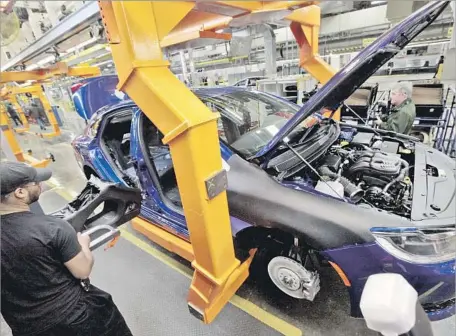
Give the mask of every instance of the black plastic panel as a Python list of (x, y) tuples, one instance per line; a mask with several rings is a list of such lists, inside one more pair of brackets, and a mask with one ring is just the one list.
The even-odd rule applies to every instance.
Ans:
[[(106, 183), (94, 178), (92, 178), (78, 196), (65, 207), (51, 214), (49, 214), (63, 219), (67, 221), (79, 232), (98, 225), (108, 225), (115, 228), (125, 223), (139, 215), (141, 206), (141, 191), (138, 189), (125, 187), (119, 184), (110, 183)], [(99, 213), (95, 211), (101, 204), (103, 207)]]

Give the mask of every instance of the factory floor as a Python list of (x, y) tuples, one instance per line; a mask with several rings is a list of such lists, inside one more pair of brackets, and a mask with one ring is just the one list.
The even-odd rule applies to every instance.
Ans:
[[(352, 336), (357, 335), (378, 335), (368, 330), (363, 320), (349, 317), (349, 309), (348, 296), (345, 288), (335, 273), (322, 274), (323, 279), (321, 291), (313, 302), (288, 298), (283, 295), (277, 296), (260, 290), (252, 283), (247, 281), (211, 325), (205, 326), (188, 312), (186, 300), (192, 272), (190, 264), (156, 245), (140, 234), (133, 231), (128, 223), (123, 226), (121, 239), (116, 246), (106, 251), (101, 248), (95, 252), (95, 263), (91, 279), (93, 284), (111, 293), (115, 301), (135, 336), (166, 335), (304, 335)], [(32, 149), (35, 156), (39, 158), (50, 152), (54, 155), (56, 161), (49, 166), (53, 172), (53, 176), (47, 184), (40, 200), (41, 206), (45, 212), (51, 212), (65, 205), (67, 201), (77, 195), (85, 185), (86, 181), (78, 166), (69, 142), (73, 136), (72, 132), (64, 130), (62, 135), (57, 138), (45, 140), (28, 136), (17, 136), (23, 149)], [(455, 335), (455, 318), (433, 323), (436, 336)], [(2, 320), (1, 336), (11, 336), (9, 329)]]

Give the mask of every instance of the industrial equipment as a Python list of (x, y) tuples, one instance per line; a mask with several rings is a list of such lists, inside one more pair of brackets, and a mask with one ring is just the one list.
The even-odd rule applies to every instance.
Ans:
[[(109, 2), (100, 1), (99, 5), (119, 77), (118, 89), (128, 94), (164, 135), (163, 143), (169, 144), (192, 244), (165, 231), (151, 226), (140, 219), (133, 220), (133, 226), (143, 227), (151, 239), (163, 244), (192, 261), (195, 271), (188, 299), (189, 309), (196, 316), (207, 323), (211, 322), (247, 277), (254, 250), (243, 264), (235, 257), (230, 230), (228, 208), (226, 197), (226, 172), (222, 168), (217, 136), (217, 117), (186, 88), (169, 70), (169, 63), (163, 60), (162, 48), (184, 43), (187, 47), (200, 38), (230, 39), (231, 35), (222, 31), (227, 27), (245, 25), (250, 22), (261, 23), (280, 17), (290, 22), (301, 52), (301, 65), (324, 84), (335, 73), (318, 55), (318, 31), (320, 19), (320, 8), (309, 1), (267, 2), (216, 1), (211, 3), (210, 10), (202, 3), (177, 1), (169, 2)], [(225, 13), (233, 13), (231, 17)]]
[(49, 154), (48, 157), (42, 160), (38, 160), (29, 154), (23, 153), (15, 137), (14, 132), (11, 128), (8, 121), (8, 117), (4, 106), (0, 103), (0, 127), (3, 135), (6, 139), (13, 153), (18, 161), (25, 162), (35, 167), (39, 168), (47, 166), (51, 162), (55, 160), (52, 154)]
[(21, 120), (25, 119), (24, 127), (15, 131), (19, 133), (29, 132), (29, 126), (24, 113), (17, 102), (15, 96), (19, 94), (29, 94), (37, 98), (41, 101), (45, 112), (53, 131), (46, 133), (32, 133), (44, 138), (50, 138), (55, 137), (61, 134), (60, 128), (51, 106), (47, 98), (41, 83), (56, 77), (62, 76), (79, 77), (91, 77), (100, 75), (100, 68), (92, 66), (69, 67), (65, 62), (60, 62), (46, 68), (28, 71), (12, 71), (2, 72), (0, 76), (0, 84), (15, 82), (21, 82), (32, 81), (37, 82), (33, 85), (25, 86), (18, 86), (6, 85), (2, 90), (2, 98), (16, 103), (15, 107), (21, 114)]
[[(256, 245), (237, 259), (234, 253), (226, 194), (227, 174), (221, 161), (216, 115), (169, 71), (168, 62), (163, 60), (162, 48), (195, 42), (199, 38), (229, 39), (223, 28), (266, 21), (278, 16), (290, 22), (301, 49), (302, 63), (315, 76), (320, 76), (323, 82), (329, 79), (330, 72), (315, 53), (316, 32), (318, 7), (306, 2), (213, 2), (208, 10), (203, 3), (187, 2), (99, 2), (100, 8), (118, 74), (118, 90), (126, 93), (137, 104), (128, 101), (113, 107), (126, 113), (112, 117), (108, 123), (103, 122), (103, 113), (115, 112), (108, 107), (92, 118), (82, 138), (87, 137), (86, 145), (112, 124), (114, 131), (108, 135), (119, 135), (118, 129), (129, 131), (127, 118), (158, 128), (152, 134), (161, 134), (159, 144), (166, 147), (168, 161), (172, 163), (190, 241), (174, 231), (171, 225), (154, 225), (159, 216), (151, 223), (141, 218), (134, 218), (131, 225), (152, 240), (192, 262), (195, 271), (188, 298), (189, 312), (209, 324), (246, 278), (256, 249)], [(278, 116), (285, 118), (285, 125), (275, 132), (269, 142), (254, 153), (245, 153), (248, 158), (262, 163), (262, 167), (244, 166), (240, 157), (233, 154), (229, 174), (252, 175), (250, 180), (259, 182), (245, 188), (247, 181), (234, 190), (238, 203), (234, 202), (231, 209), (246, 214), (241, 207), (258, 201), (264, 211), (255, 214), (254, 221), (272, 223), (282, 228), (291, 228), (304, 235), (311, 233), (297, 225), (306, 205), (309, 216), (314, 216), (319, 202), (307, 193), (296, 195), (295, 191), (272, 180), (262, 169), (266, 169), (282, 184), (302, 174), (320, 177), (312, 186), (324, 194), (322, 185), (337, 182), (339, 174), (350, 175), (351, 180), (340, 180), (349, 199), (330, 200), (331, 209), (339, 208), (345, 223), (337, 227), (349, 228), (354, 219), (345, 213), (356, 211), (359, 225), (366, 229), (353, 239), (356, 247), (359, 240), (375, 241), (383, 232), (371, 233), (363, 216), (367, 214), (361, 205), (355, 206), (346, 203), (360, 203), (366, 190), (374, 191), (369, 196), (375, 198), (379, 187), (394, 196), (380, 200), (381, 208), (395, 215), (394, 219), (374, 208), (369, 214), (385, 227), (391, 219), (391, 226), (409, 226), (411, 188), (408, 178), (409, 163), (395, 155), (402, 145), (411, 160), (421, 167), (425, 151), (421, 145), (415, 145), (413, 138), (372, 131), (357, 126), (345, 141), (340, 139), (340, 125), (328, 119), (310, 126), (298, 139), (294, 133), (305, 119), (315, 112), (329, 110), (332, 115), (341, 103), (379, 67), (392, 57), (440, 14), (448, 3), (431, 3), (386, 34), (363, 51), (346, 70), (334, 77), (294, 117), (278, 110)], [(126, 146), (134, 153), (124, 153), (126, 139), (114, 139), (110, 136), (101, 141), (121, 140), (114, 145), (124, 157), (114, 156), (124, 168), (117, 179), (133, 185), (139, 182), (128, 175), (129, 168), (141, 174), (149, 168), (140, 146)], [(268, 212), (267, 204), (274, 204), (270, 198), (265, 200), (259, 186), (269, 188), (282, 200), (305, 196), (307, 201), (283, 204), (282, 212)], [(368, 148), (395, 141), (396, 152), (380, 157), (370, 155)], [(312, 290), (301, 294), (313, 298), (319, 287), (318, 278), (311, 272), (305, 273), (307, 282), (312, 283)], [(327, 252), (341, 268), (349, 270), (346, 260), (333, 250)], [(374, 166), (379, 159), (395, 167), (384, 180), (383, 176), (387, 168)], [(270, 273), (282, 268), (291, 269), (290, 263), (278, 258)], [(99, 174), (116, 176), (117, 168), (107, 162), (108, 171)], [(293, 285), (278, 276), (275, 280), (293, 289)], [(253, 189), (252, 203), (241, 201)], [(227, 7), (236, 9), (236, 16), (226, 16)], [(447, 218), (436, 218), (438, 225), (447, 225)], [(393, 44), (397, 46), (386, 53), (378, 52)], [(325, 218), (318, 223), (333, 223), (337, 219)], [(295, 215), (294, 220), (285, 215), (285, 208)], [(322, 210), (318, 216), (330, 216), (330, 211)], [(448, 165), (448, 158), (441, 157), (442, 165)], [(395, 255), (383, 245), (376, 247)], [(129, 142), (140, 135), (133, 131)], [(318, 161), (318, 165), (313, 173), (311, 165)], [(347, 239), (348, 235), (338, 234), (339, 239)], [(324, 145), (321, 150), (310, 144)], [(399, 198), (400, 204), (390, 201)], [(301, 273), (303, 268), (292, 268)], [(295, 242), (301, 248), (299, 237)], [(359, 183), (367, 189), (360, 190)], [(351, 273), (352, 280), (359, 279)], [(75, 147), (83, 145), (81, 140)], [(284, 217), (290, 221), (284, 224)]]

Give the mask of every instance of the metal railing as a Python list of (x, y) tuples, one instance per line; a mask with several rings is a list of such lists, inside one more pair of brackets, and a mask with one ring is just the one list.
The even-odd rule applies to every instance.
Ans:
[(450, 86), (447, 90), (444, 101), (444, 112), (442, 115), (442, 120), (440, 120), (436, 131), (435, 140), (433, 144), (433, 147), (446, 154), (453, 158), (456, 158), (456, 130), (455, 126), (456, 110), (456, 89)]

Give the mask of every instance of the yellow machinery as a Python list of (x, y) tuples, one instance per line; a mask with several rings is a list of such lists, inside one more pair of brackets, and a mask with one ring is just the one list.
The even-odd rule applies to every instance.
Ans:
[(65, 62), (59, 62), (47, 68), (29, 71), (20, 71), (2, 72), (0, 78), (0, 83), (34, 81), (38, 82), (38, 84), (23, 87), (13, 86), (6, 86), (2, 91), (2, 97), (10, 100), (19, 113), (24, 124), (24, 128), (14, 129), (18, 133), (29, 132), (29, 125), (24, 113), (17, 102), (16, 95), (29, 93), (40, 100), (53, 130), (52, 132), (44, 133), (32, 133), (45, 138), (49, 138), (57, 136), (61, 134), (59, 126), (50, 104), (40, 83), (62, 75), (75, 77), (91, 77), (100, 75), (100, 68), (92, 66), (69, 67)]
[[(42, 104), (47, 117), (51, 125), (53, 131), (45, 133), (32, 133), (44, 138), (49, 138), (57, 136), (61, 134), (59, 126), (50, 104), (47, 98), (41, 85), (30, 85), (32, 86), (20, 87), (9, 87), (8, 92), (10, 97), (14, 97), (19, 94), (26, 94), (28, 93), (32, 95), (32, 97), (37, 98), (41, 101)], [(24, 132), (31, 133), (28, 129), (24, 131), (23, 129), (15, 130), (16, 132), (20, 133)]]
[[(25, 87), (13, 86), (4, 86), (0, 93), (1, 100), (9, 100), (18, 112), (23, 123), (23, 128), (15, 128), (14, 130), (10, 127), (7, 114), (3, 104), (0, 104), (0, 127), (12, 150), (18, 161), (26, 162), (36, 167), (44, 167), (54, 160), (52, 155), (44, 160), (38, 160), (28, 154), (23, 153), (14, 135), (14, 132), (20, 133), (29, 132), (29, 124), (24, 112), (17, 101), (17, 95), (22, 94), (29, 93), (40, 99), (42, 103), (53, 129), (53, 133), (32, 133), (46, 138), (56, 136), (60, 134), (60, 130), (50, 104), (40, 84)], [(31, 71), (22, 71), (0, 72), (0, 84), (4, 84), (10, 82), (22, 82), (32, 80), (39, 82), (43, 82), (57, 76), (90, 77), (100, 75), (100, 68), (91, 66), (77, 67), (69, 67), (64, 63), (58, 63), (48, 68)]]
[(300, 48), (301, 65), (323, 84), (336, 72), (318, 57), (318, 30), (320, 22), (320, 8), (312, 1), (213, 1), (208, 5), (204, 2), (184, 1), (99, 1), (99, 6), (119, 78), (118, 89), (128, 94), (164, 135), (163, 142), (169, 144), (191, 242), (138, 218), (133, 220), (133, 227), (157, 243), (191, 261), (194, 272), (187, 303), (191, 312), (206, 323), (211, 322), (248, 276), (248, 268), (256, 251), (251, 251), (250, 257), (242, 263), (235, 257), (231, 232), (226, 191), (227, 177), (223, 169), (217, 132), (217, 115), (209, 110), (187, 87), (174, 76), (163, 56), (162, 48), (183, 43), (188, 48), (194, 40), (201, 38), (230, 39), (231, 35), (219, 31), (224, 28), (281, 19), (289, 21)]
[(39, 168), (47, 166), (50, 162), (54, 160), (52, 156), (42, 160), (39, 160), (28, 154), (23, 153), (14, 135), (14, 133), (9, 124), (8, 119), (4, 105), (0, 103), (0, 127), (2, 132), (2, 136), (6, 136), (5, 137), (9, 144), (11, 149), (17, 160), (21, 162), (25, 162), (35, 167)]
[(17, 112), (23, 125), (23, 127), (19, 128), (17, 127), (13, 130), (17, 133), (22, 133), (28, 131), (30, 127), (29, 124), (28, 120), (21, 106), (18, 102), (17, 98), (15, 94), (11, 94), (7, 88), (3, 88), (0, 93), (0, 96), (2, 100), (7, 100), (12, 104), (14, 108)]

